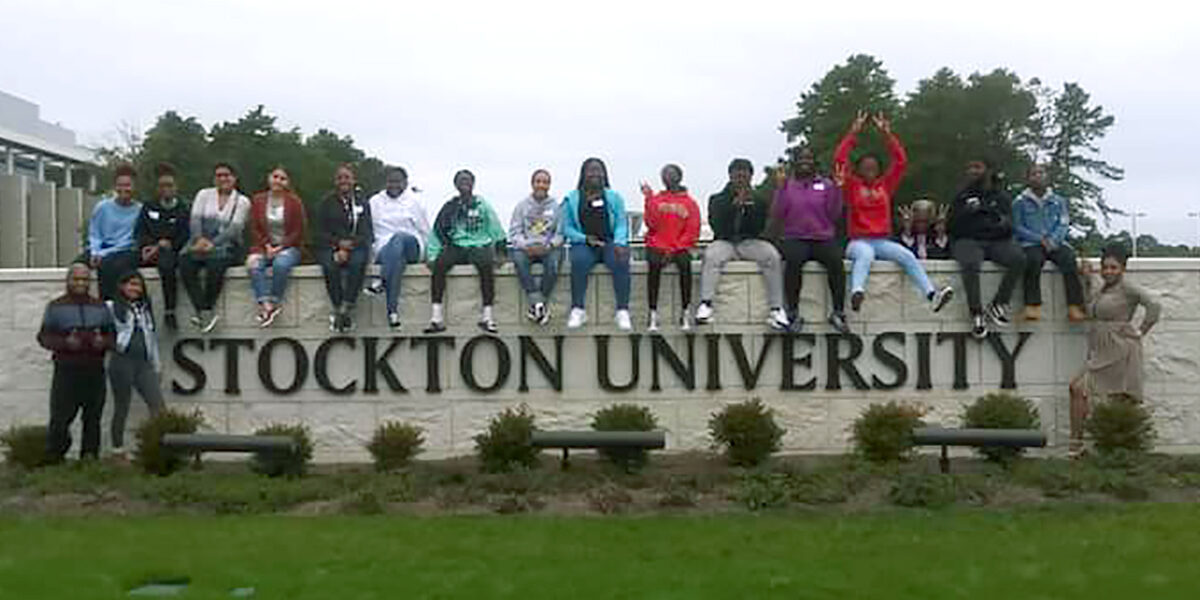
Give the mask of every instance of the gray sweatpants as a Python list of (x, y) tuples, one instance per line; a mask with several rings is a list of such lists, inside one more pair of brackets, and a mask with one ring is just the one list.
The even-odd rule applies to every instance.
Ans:
[(115, 352), (109, 362), (108, 374), (113, 394), (113, 413), (110, 430), (112, 445), (119, 448), (124, 446), (124, 435), (133, 389), (136, 388), (139, 394), (146, 403), (152, 416), (164, 409), (164, 402), (160, 384), (160, 377), (148, 360), (130, 358)]
[(722, 270), (729, 260), (747, 260), (756, 262), (764, 278), (769, 308), (778, 308), (783, 306), (783, 274), (782, 259), (779, 253), (771, 243), (760, 239), (750, 239), (735, 243), (722, 240), (713, 241), (706, 249), (703, 259), (700, 284), (700, 301), (711, 303), (717, 289)]

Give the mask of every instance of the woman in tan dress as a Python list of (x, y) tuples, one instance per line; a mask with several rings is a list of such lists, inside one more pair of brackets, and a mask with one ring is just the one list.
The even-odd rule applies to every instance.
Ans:
[[(1087, 302), (1089, 321), (1087, 356), (1083, 370), (1070, 384), (1071, 406), (1071, 451), (1076, 453), (1082, 450), (1084, 423), (1088, 415), (1091, 400), (1103, 401), (1118, 393), (1139, 403), (1143, 400), (1142, 364), (1142, 339), (1159, 319), (1161, 308), (1157, 300), (1142, 288), (1124, 280), (1127, 255), (1123, 247), (1114, 245), (1105, 248), (1101, 258), (1100, 281), (1096, 280), (1094, 269), (1090, 262), (1084, 261), (1081, 270)], [(1135, 326), (1132, 320), (1138, 306), (1144, 307), (1145, 312), (1140, 324)]]

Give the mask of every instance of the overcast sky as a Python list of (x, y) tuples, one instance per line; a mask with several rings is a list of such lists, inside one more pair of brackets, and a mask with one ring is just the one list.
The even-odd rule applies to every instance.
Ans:
[(1029, 2), (812, 2), (526, 2), (215, 1), (123, 0), (119, 2), (0, 0), (0, 89), (42, 105), (42, 117), (78, 131), (83, 142), (104, 142), (124, 122), (148, 128), (165, 109), (196, 116), (205, 124), (236, 119), (257, 103), (308, 134), (322, 126), (350, 136), (370, 154), (407, 167), (432, 209), (452, 194), (452, 172), (465, 166), (477, 174), (477, 192), (491, 200), (506, 223), (513, 205), (527, 194), (529, 173), (539, 166), (553, 171), (556, 196), (574, 185), (581, 159), (594, 154), (607, 159), (614, 186), (639, 207), (638, 180), (656, 181), (660, 166), (672, 161), (684, 166), (685, 182), (701, 200), (723, 185), (728, 159), (747, 155), (759, 166), (772, 162), (786, 144), (778, 123), (793, 114), (798, 96), (830, 68), (857, 52), (881, 57), (903, 95), (943, 65), (963, 74), (1003, 67), (1058, 87), (1065, 81), (1078, 82), (1118, 120), (1102, 147), (1103, 158), (1126, 169), (1126, 181), (1105, 184), (1112, 205), (1148, 212), (1138, 227), (1167, 241), (1196, 243), (1200, 222), (1185, 215), (1200, 210), (1200, 193), (1190, 180), (1197, 164), (1200, 39), (1196, 12), (1182, 3), (1143, 1), (1110, 8), (1105, 3)]

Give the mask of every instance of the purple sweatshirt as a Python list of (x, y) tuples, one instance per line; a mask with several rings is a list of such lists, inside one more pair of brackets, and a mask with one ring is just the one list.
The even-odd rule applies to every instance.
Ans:
[(842, 217), (843, 205), (840, 190), (831, 180), (818, 176), (813, 178), (802, 180), (789, 177), (782, 188), (775, 192), (772, 215), (783, 224), (784, 238), (817, 241), (827, 241), (834, 238), (836, 230), (835, 224)]

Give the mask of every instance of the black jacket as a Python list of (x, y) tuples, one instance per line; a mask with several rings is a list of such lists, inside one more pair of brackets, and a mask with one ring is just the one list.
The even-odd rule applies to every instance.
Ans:
[(169, 208), (163, 207), (160, 200), (156, 199), (143, 204), (135, 226), (135, 238), (138, 248), (155, 245), (161, 240), (166, 239), (170, 240), (173, 248), (177, 250), (184, 248), (190, 236), (189, 230), (191, 206), (181, 199), (177, 199), (173, 207)]
[(327, 194), (318, 207), (315, 222), (317, 230), (315, 241), (318, 251), (336, 248), (342, 240), (351, 240), (355, 248), (370, 248), (373, 241), (373, 230), (369, 202), (357, 190), (353, 197), (353, 212), (346, 210), (338, 194), (334, 192)]
[(744, 240), (764, 237), (771, 201), (767, 195), (751, 190), (751, 203), (747, 205), (740, 205), (734, 202), (735, 194), (731, 183), (720, 192), (709, 197), (708, 219), (715, 240), (723, 240), (736, 243)]
[(994, 185), (977, 182), (968, 185), (957, 194), (951, 209), (949, 233), (952, 238), (976, 239), (990, 241), (1012, 238), (1012, 223), (1011, 219), (1012, 203), (1008, 194)]

